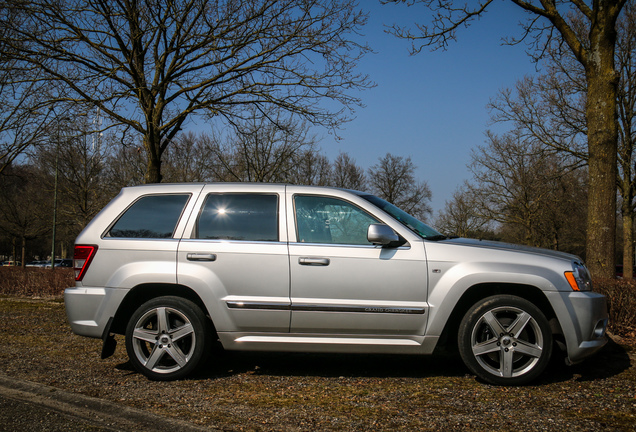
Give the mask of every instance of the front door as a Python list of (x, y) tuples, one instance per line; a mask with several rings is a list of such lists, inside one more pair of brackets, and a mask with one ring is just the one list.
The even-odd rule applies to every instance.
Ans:
[(367, 229), (370, 224), (383, 223), (382, 217), (373, 214), (372, 206), (363, 206), (338, 197), (307, 194), (300, 189), (296, 195), (293, 187), (287, 187), (288, 209), (293, 209), (294, 226), (290, 228), (290, 244), (291, 298), (292, 304), (291, 333), (335, 333), (357, 335), (424, 335), (427, 310), (427, 274), (424, 248), (421, 243), (394, 248), (384, 248), (370, 244), (367, 239)]

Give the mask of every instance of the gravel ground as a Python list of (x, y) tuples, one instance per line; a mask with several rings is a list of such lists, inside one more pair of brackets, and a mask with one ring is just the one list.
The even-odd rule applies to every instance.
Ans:
[(506, 388), (487, 385), (476, 380), (456, 358), (437, 356), (322, 355), (273, 353), (220, 353), (205, 371), (191, 379), (175, 382), (152, 382), (135, 372), (127, 360), (121, 336), (115, 356), (100, 361), (101, 341), (77, 336), (70, 331), (61, 299), (45, 300), (0, 298), (0, 374), (43, 384), (217, 429), (230, 431), (383, 430), (503, 430), (546, 431), (557, 430), (580, 431), (636, 431), (636, 345), (634, 341), (615, 338), (597, 355), (578, 365), (567, 367), (555, 362), (539, 381), (530, 386)]

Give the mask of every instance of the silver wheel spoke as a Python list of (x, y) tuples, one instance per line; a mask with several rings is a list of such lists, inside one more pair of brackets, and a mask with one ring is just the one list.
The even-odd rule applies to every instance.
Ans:
[(166, 308), (164, 307), (160, 307), (156, 309), (158, 333), (167, 333), (169, 332), (169, 328), (168, 313)]
[(500, 371), (503, 377), (507, 377), (508, 378), (513, 376), (513, 350), (504, 351), (503, 349), (500, 353)]
[(173, 344), (165, 349), (168, 355), (174, 359), (177, 364), (181, 367), (185, 366), (187, 361), (186, 357), (178, 346), (174, 344)]
[(475, 356), (485, 355), (490, 353), (499, 351), (501, 348), (497, 345), (498, 339), (492, 339), (478, 344), (477, 344), (472, 347), (473, 352)]
[(155, 345), (150, 355), (147, 360), (145, 365), (147, 369), (153, 370), (158, 363), (160, 361), (164, 354), (164, 350), (158, 347), (158, 345)]
[(156, 343), (157, 332), (153, 330), (149, 330), (140, 328), (136, 328), (133, 333), (133, 338), (137, 339), (138, 340), (148, 342), (154, 344)]
[(488, 325), (493, 331), (495, 333), (495, 337), (497, 337), (501, 334), (505, 332), (504, 328), (491, 311), (490, 311), (483, 315), (484, 319)]
[(194, 329), (191, 324), (187, 323), (179, 328), (174, 330), (170, 333), (170, 335), (174, 343), (175, 342), (182, 338), (190, 335), (194, 333)]
[(507, 332), (512, 334), (517, 339), (526, 326), (532, 319), (531, 315), (525, 312), (521, 312), (517, 317), (515, 321), (508, 327)]
[(517, 345), (515, 349), (515, 352), (537, 358), (541, 356), (542, 352), (542, 348), (538, 345), (530, 344), (526, 342), (521, 340), (517, 340)]

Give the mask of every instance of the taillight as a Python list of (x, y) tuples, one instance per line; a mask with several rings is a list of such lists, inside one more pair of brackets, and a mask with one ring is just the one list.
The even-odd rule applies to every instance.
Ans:
[(73, 263), (75, 274), (75, 281), (81, 281), (85, 274), (89, 266), (97, 251), (98, 247), (94, 245), (75, 245), (74, 252)]

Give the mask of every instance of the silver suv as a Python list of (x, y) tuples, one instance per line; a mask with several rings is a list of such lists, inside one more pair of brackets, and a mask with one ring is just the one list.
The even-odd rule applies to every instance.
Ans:
[(578, 257), (559, 252), (469, 239), (449, 239), (392, 205), (367, 193), (330, 188), (285, 185), (225, 184), (160, 184), (126, 188), (92, 220), (76, 240), (74, 259), (76, 287), (65, 290), (66, 311), (74, 333), (103, 340), (102, 359), (115, 352), (115, 334), (125, 335), (127, 352), (135, 369), (154, 380), (181, 379), (206, 362), (211, 346), (218, 341), (228, 350), (430, 354), (440, 345), (456, 346), (467, 367), (480, 378), (493, 384), (518, 385), (536, 378), (547, 366), (555, 345), (564, 351), (567, 363), (579, 362), (606, 344), (607, 310), (604, 296), (592, 292), (589, 273)]

